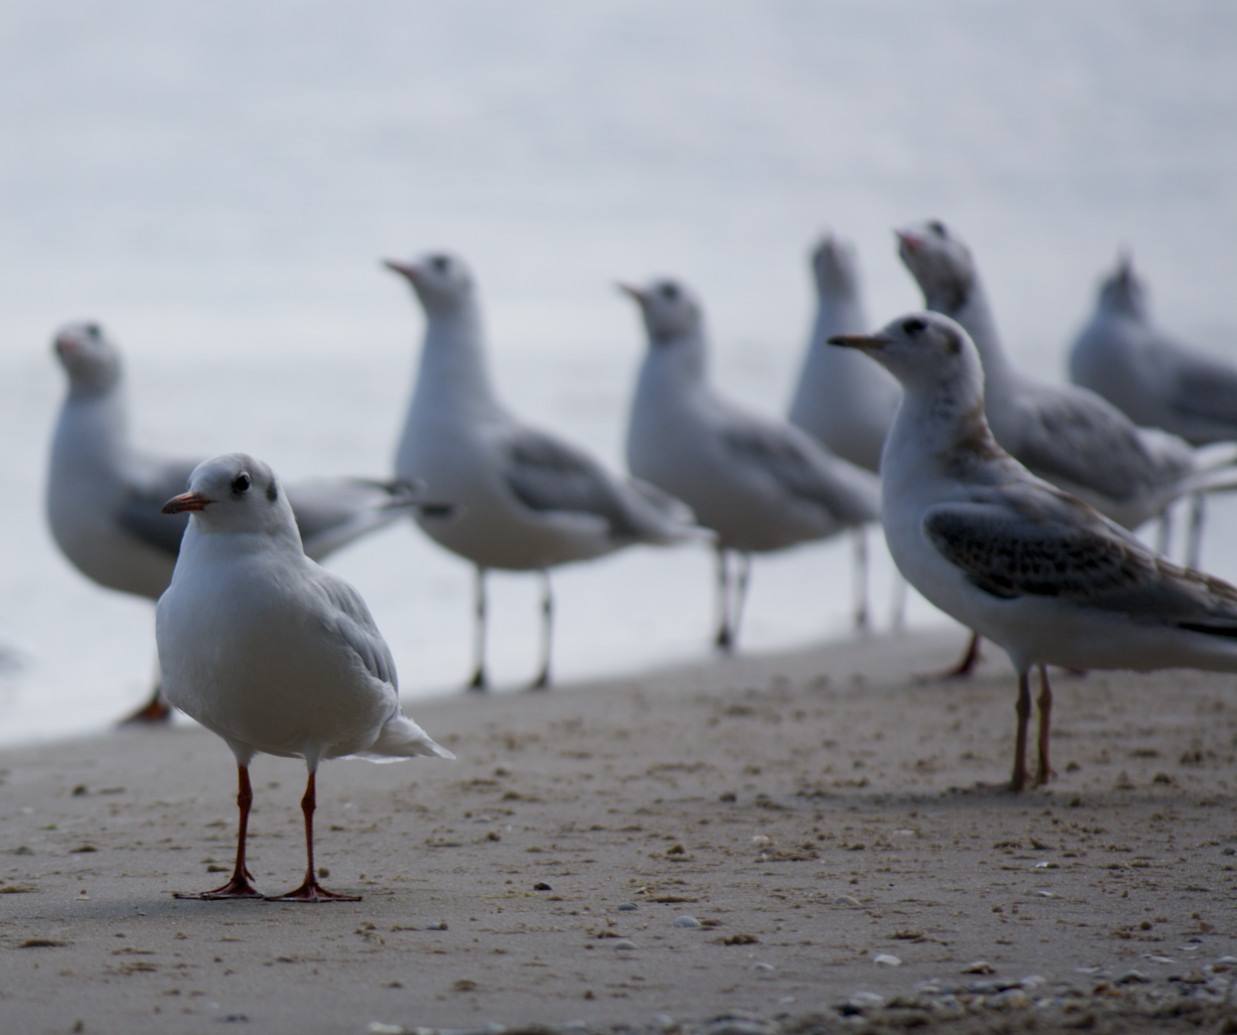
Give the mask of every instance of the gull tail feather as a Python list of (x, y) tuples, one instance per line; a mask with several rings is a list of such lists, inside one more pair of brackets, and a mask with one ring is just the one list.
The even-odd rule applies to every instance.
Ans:
[(417, 756), (425, 756), (452, 759), (456, 757), (451, 751), (438, 744), (418, 725), (400, 712), (392, 717), (383, 727), (378, 737), (368, 750), (359, 753), (355, 756), (376, 762), (390, 762)]

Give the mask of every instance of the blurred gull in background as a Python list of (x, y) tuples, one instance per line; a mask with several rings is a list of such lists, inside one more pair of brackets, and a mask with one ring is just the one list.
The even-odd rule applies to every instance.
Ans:
[(499, 400), (489, 372), (482, 315), (473, 275), (457, 255), (435, 254), (413, 261), (386, 260), (384, 265), (406, 278), (425, 311), (426, 325), (416, 380), (396, 456), (396, 473), (425, 482), (430, 492), (450, 497), (461, 509), (449, 522), (425, 514), (417, 518), (423, 530), (441, 545), (475, 564), (474, 668), (469, 687), (486, 689), (487, 570), (538, 571), (542, 582), (541, 661), (532, 687), (545, 688), (551, 681), (553, 606), (549, 568), (566, 563), (595, 558), (636, 543), (663, 545), (708, 537), (681, 503), (648, 484), (614, 476), (588, 454), (557, 437), (521, 423)]
[[(788, 414), (789, 422), (807, 431), (835, 455), (877, 474), (884, 440), (902, 394), (896, 380), (876, 364), (846, 350), (830, 347), (827, 339), (836, 334), (867, 331), (870, 327), (862, 296), (862, 283), (855, 246), (831, 233), (825, 234), (811, 252), (810, 261), (817, 303), (815, 318)], [(855, 626), (863, 631), (869, 626), (867, 525), (854, 528), (855, 560)], [(893, 622), (896, 629), (904, 623), (904, 584), (900, 579)]]
[[(157, 600), (171, 578), (187, 519), (160, 516), (163, 501), (184, 489), (197, 461), (162, 457), (134, 448), (128, 432), (129, 416), (119, 349), (97, 323), (72, 323), (60, 328), (54, 339), (54, 350), (68, 378), (68, 390), (59, 413), (52, 444), (46, 492), (46, 517), (60, 552), (84, 575), (106, 588)], [(349, 478), (321, 478), (291, 484), (287, 488), (307, 555), (318, 560), (365, 534), (384, 527), (420, 505), (419, 494), (411, 484)], [(132, 721), (162, 721), (171, 716), (157, 685), (149, 702), (131, 717)], [(210, 423), (218, 424), (219, 414), (210, 414)], [(451, 508), (430, 504), (437, 513)]]
[[(708, 382), (706, 334), (700, 304), (686, 287), (674, 280), (656, 280), (643, 287), (619, 285), (639, 305), (647, 337), (647, 350), (638, 375), (628, 426), (627, 457), (631, 472), (685, 501), (703, 524), (717, 532), (717, 648), (729, 651), (736, 646), (748, 582), (751, 553), (779, 550), (877, 520), (879, 512), (879, 480), (874, 474), (832, 454), (798, 427), (752, 414), (718, 394)], [(731, 553), (739, 557), (732, 593), (729, 560)]]

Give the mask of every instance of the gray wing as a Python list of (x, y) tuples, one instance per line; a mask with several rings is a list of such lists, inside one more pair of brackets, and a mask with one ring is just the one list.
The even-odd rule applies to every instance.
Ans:
[(1044, 487), (1029, 485), (1002, 489), (1000, 496), (979, 494), (973, 502), (937, 505), (926, 513), (921, 527), (934, 548), (979, 588), (998, 598), (1053, 597), (1136, 617), (1143, 614), (1191, 628), (1237, 636), (1237, 588), (1193, 570), (1178, 567), (1153, 553), (1141, 542), (1075, 498)]
[(558, 511), (590, 514), (605, 520), (614, 536), (639, 536), (645, 531), (624, 497), (624, 488), (600, 464), (585, 453), (554, 437), (529, 428), (519, 428), (508, 439), (505, 460), (505, 481), (515, 496), (530, 509), (547, 512)]
[(1213, 430), (1213, 434), (1220, 435), (1227, 431), (1226, 437), (1237, 437), (1237, 366), (1223, 362), (1219, 359), (1196, 351), (1178, 348), (1175, 355), (1176, 377), (1167, 400), (1170, 407), (1184, 419), (1197, 418), (1215, 422), (1221, 427)]
[(127, 480), (125, 497), (115, 517), (119, 526), (146, 544), (174, 558), (178, 556), (181, 540), (188, 521), (188, 514), (163, 515), (161, 509), (168, 499), (185, 491), (187, 487), (189, 476), (197, 465), (196, 461), (154, 461), (138, 457), (135, 465), (142, 467)]
[(394, 661), (389, 648), (378, 629), (364, 600), (351, 584), (324, 569), (318, 568), (314, 571), (314, 583), (325, 599), (326, 627), (327, 633), (340, 639), (375, 679), (390, 685), (394, 693), (398, 685)]
[(771, 478), (790, 495), (825, 508), (843, 522), (862, 522), (874, 519), (879, 509), (877, 479), (836, 457), (837, 471), (827, 471), (822, 463), (821, 450), (806, 436), (780, 426), (749, 421), (728, 427), (723, 433), (723, 442), (734, 461), (758, 470), (763, 476)]
[(317, 560), (368, 533), (384, 527), (424, 506), (436, 513), (449, 512), (449, 506), (425, 503), (420, 496), (421, 486), (405, 481), (385, 481), (356, 477), (300, 479), (287, 485), (286, 489), (307, 554)]
[(1184, 462), (1179, 473), (1171, 459), (1151, 453), (1135, 425), (1111, 405), (1089, 391), (1061, 385), (1050, 391), (1029, 390), (1028, 399), (1034, 414), (1025, 426), (1023, 441), (1018, 444), (1017, 459), (1037, 474), (1053, 483), (1065, 482), (1097, 491), (1117, 501), (1139, 493), (1144, 486), (1175, 474), (1183, 477), (1187, 472)]

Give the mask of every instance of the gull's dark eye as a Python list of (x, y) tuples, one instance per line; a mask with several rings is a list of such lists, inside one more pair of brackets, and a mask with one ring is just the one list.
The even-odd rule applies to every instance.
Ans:
[(660, 288), (659, 292), (662, 298), (671, 302), (677, 301), (680, 293), (677, 285), (670, 283), (665, 283)]
[(450, 261), (445, 255), (433, 255), (428, 260), (428, 264), (435, 273), (444, 274), (450, 269)]
[(948, 232), (946, 227), (942, 221), (938, 220), (932, 220), (927, 223), (928, 228), (936, 235), (943, 238), (948, 238)]
[(233, 480), (231, 484), (231, 488), (234, 495), (240, 496), (249, 490), (251, 486), (251, 480), (250, 475), (246, 472), (242, 471)]
[(101, 335), (101, 329), (99, 324), (95, 323), (88, 323), (84, 325), (83, 330), (88, 337), (97, 338)]
[(912, 317), (904, 321), (902, 328), (905, 333), (911, 336), (916, 336), (925, 330), (927, 326), (927, 322), (923, 319), (918, 317)]

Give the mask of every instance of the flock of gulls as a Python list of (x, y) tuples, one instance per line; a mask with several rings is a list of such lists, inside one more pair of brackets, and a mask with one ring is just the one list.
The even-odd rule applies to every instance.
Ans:
[[(1050, 781), (1051, 665), (1077, 669), (1237, 669), (1237, 588), (1165, 556), (1132, 534), (1184, 498), (1195, 500), (1188, 557), (1196, 558), (1206, 494), (1237, 488), (1237, 364), (1180, 343), (1155, 326), (1131, 259), (1123, 255), (1071, 351), (1071, 384), (1035, 380), (1018, 370), (1005, 351), (974, 257), (956, 233), (935, 219), (896, 230), (898, 253), (923, 293), (924, 308), (871, 330), (852, 246), (828, 235), (811, 254), (819, 310), (787, 416), (755, 414), (722, 395), (708, 378), (708, 334), (700, 299), (677, 279), (618, 285), (637, 307), (648, 344), (635, 385), (626, 442), (627, 475), (614, 472), (568, 441), (524, 422), (503, 403), (490, 374), (478, 284), (464, 260), (446, 253), (384, 263), (410, 286), (426, 317), (418, 372), (391, 479), (344, 478), (282, 483), (264, 462), (242, 453), (182, 460), (142, 451), (129, 439), (120, 350), (97, 323), (69, 324), (53, 340), (69, 383), (51, 451), (46, 514), (56, 543), (79, 571), (104, 586), (155, 600), (159, 680), (140, 718), (165, 718), (174, 705), (223, 738), (237, 761), (239, 819), (235, 871), (224, 886), (189, 898), (260, 898), (246, 865), (245, 843), (252, 792), (247, 768), (256, 752), (305, 759), (309, 777), (302, 802), (308, 863), (305, 881), (279, 901), (350, 899), (320, 886), (312, 860), (316, 769), (328, 757), (452, 756), (400, 710), (392, 655), (357, 590), (316, 563), (361, 535), (408, 518), (475, 568), (473, 689), (486, 688), (487, 573), (493, 569), (536, 572), (542, 580), (542, 652), (534, 688), (551, 683), (553, 608), (550, 569), (638, 544), (702, 543), (717, 556), (717, 648), (736, 647), (752, 556), (848, 532), (856, 543), (856, 625), (866, 624), (866, 534), (878, 522), (905, 582), (973, 632), (965, 670), (981, 637), (1005, 649), (1017, 674), (1017, 725), (1010, 789)], [(1028, 764), (1032, 669), (1039, 677), (1036, 765)]]

